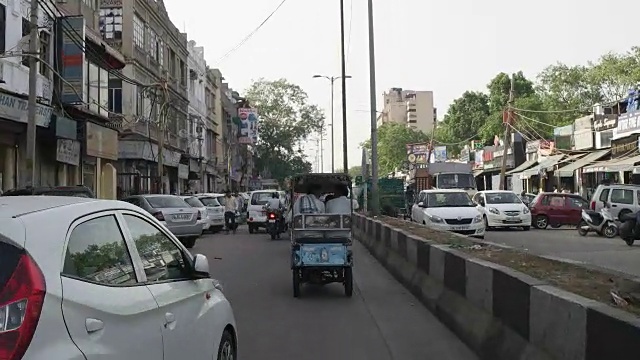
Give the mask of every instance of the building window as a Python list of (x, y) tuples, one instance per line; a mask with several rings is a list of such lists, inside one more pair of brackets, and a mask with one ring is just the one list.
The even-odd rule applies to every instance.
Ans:
[(136, 115), (141, 117), (145, 115), (144, 112), (144, 88), (140, 86), (136, 86)]
[(176, 59), (175, 54), (173, 50), (169, 48), (168, 50), (169, 60), (168, 67), (169, 65), (169, 73), (171, 77), (176, 78), (177, 71), (176, 66)]
[(110, 112), (115, 113), (122, 113), (122, 80), (109, 80), (108, 108)]
[(180, 71), (181, 85), (186, 87), (187, 85), (187, 72), (188, 74), (186, 63), (180, 60)]
[[(31, 25), (28, 19), (24, 18), (22, 18), (22, 37), (29, 36), (31, 28)], [(22, 65), (29, 67), (29, 56), (24, 56), (21, 61)], [(24, 47), (26, 48), (28, 45)], [(28, 49), (24, 49), (22, 50), (26, 50)]]
[(141, 49), (145, 49), (145, 26), (142, 20), (136, 15), (134, 15), (133, 24), (133, 37), (134, 45)]
[(158, 57), (157, 46), (158, 46), (157, 39), (157, 35), (153, 29), (149, 28), (148, 30), (149, 36), (149, 45), (150, 45), (149, 49), (150, 55), (152, 59), (157, 61), (158, 60), (157, 55)]
[(92, 8), (90, 9), (96, 10), (98, 7), (98, 0), (83, 0), (83, 1), (87, 7)]
[(165, 45), (163, 40), (159, 37), (157, 37), (157, 43), (156, 47), (157, 51), (157, 58), (158, 62), (160, 65), (164, 65), (164, 49)]
[(39, 35), (40, 44), (40, 57), (41, 61), (38, 66), (40, 67), (39, 72), (46, 77), (48, 77), (50, 73), (50, 69), (48, 64), (50, 64), (51, 54), (50, 49), (51, 35), (45, 31), (41, 31)]
[(100, 11), (100, 29), (102, 37), (107, 40), (122, 40), (123, 24), (123, 12), (122, 8), (102, 8)]
[(4, 53), (5, 51), (6, 25), (6, 8), (4, 5), (0, 4), (0, 53)]

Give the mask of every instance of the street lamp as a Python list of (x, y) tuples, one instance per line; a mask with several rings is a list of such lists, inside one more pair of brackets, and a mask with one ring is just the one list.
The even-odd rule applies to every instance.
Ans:
[[(330, 123), (331, 131), (331, 170), (333, 174), (335, 171), (335, 166), (334, 143), (334, 85), (335, 81), (342, 78), (342, 76), (332, 76), (318, 75), (314, 75), (313, 78), (323, 78), (329, 80), (331, 85), (331, 125)], [(351, 78), (351, 75), (347, 75), (343, 78), (347, 79)], [(347, 132), (346, 126), (344, 126), (343, 132)], [(347, 172), (348, 168), (343, 171)]]

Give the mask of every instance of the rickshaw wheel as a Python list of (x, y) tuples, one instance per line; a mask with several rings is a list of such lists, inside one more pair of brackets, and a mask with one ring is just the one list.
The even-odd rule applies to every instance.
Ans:
[(295, 298), (300, 297), (300, 274), (298, 269), (294, 269), (292, 272), (293, 295)]
[(345, 295), (348, 297), (352, 297), (353, 293), (353, 279), (352, 268), (348, 267), (344, 269), (344, 285)]

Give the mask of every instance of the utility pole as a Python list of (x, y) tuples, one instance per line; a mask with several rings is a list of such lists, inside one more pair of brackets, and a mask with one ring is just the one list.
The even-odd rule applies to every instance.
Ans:
[(168, 104), (167, 91), (166, 87), (167, 85), (166, 81), (163, 81), (162, 88), (163, 86), (163, 102), (159, 114), (157, 133), (159, 145), (158, 148), (158, 164), (157, 175), (159, 179), (160, 183), (160, 194), (165, 194), (164, 171), (164, 145), (166, 124), (167, 116), (166, 118)]
[(330, 131), (331, 139), (331, 172), (335, 174), (335, 160), (334, 137), (334, 123), (335, 125), (334, 118), (334, 85), (336, 78), (331, 76), (330, 80), (331, 84), (330, 89), (331, 87), (331, 133)]
[(323, 173), (324, 171), (324, 159), (323, 154), (324, 150), (323, 143), (324, 139), (323, 136), (324, 132), (324, 128), (321, 130), (319, 142), (320, 156), (320, 173)]
[(205, 127), (204, 121), (199, 117), (197, 117), (197, 122), (196, 129), (199, 153), (200, 167), (200, 192), (203, 193), (206, 191), (205, 186), (205, 168), (204, 170), (205, 164), (203, 154), (204, 131)]
[[(434, 115), (433, 124), (433, 125), (430, 137), (428, 154), (426, 160), (427, 164), (427, 168), (429, 168), (431, 162), (431, 158), (434, 150), (435, 144), (435, 139), (434, 141), (437, 123), (437, 119)], [(435, 184), (430, 184), (428, 181), (427, 186), (429, 188)]]
[(346, 64), (345, 41), (345, 23), (344, 0), (340, 0), (340, 13), (341, 35), (341, 65), (342, 105), (343, 140), (343, 169), (346, 174), (348, 171), (348, 155), (347, 132), (347, 107), (346, 84), (347, 75), (346, 74)]
[(506, 172), (508, 153), (509, 146), (511, 134), (511, 125), (513, 118), (513, 104), (515, 96), (515, 74), (512, 74), (510, 81), (510, 88), (508, 104), (506, 117), (502, 116), (505, 121), (505, 128), (503, 144), (503, 154), (501, 170), (500, 175), (500, 190), (506, 190)]
[(37, 129), (36, 120), (37, 98), (37, 73), (39, 42), (38, 20), (39, 0), (31, 0), (30, 7), (30, 24), (31, 28), (29, 46), (29, 83), (28, 106), (27, 137), (27, 164), (29, 171), (29, 177), (28, 184), (35, 187), (36, 185), (36, 137)]
[[(371, 190), (372, 196), (371, 207), (373, 215), (379, 215), (380, 211), (378, 183), (378, 155), (377, 151), (378, 139), (377, 133), (376, 88), (376, 83), (374, 35), (373, 0), (368, 0), (368, 29), (369, 35), (369, 57), (370, 103), (371, 154), (371, 172), (372, 176), (371, 183)], [(345, 173), (347, 170), (345, 159)]]

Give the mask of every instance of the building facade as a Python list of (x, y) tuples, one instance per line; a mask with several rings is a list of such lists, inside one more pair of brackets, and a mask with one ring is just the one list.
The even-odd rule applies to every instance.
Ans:
[[(189, 137), (188, 86), (189, 78), (187, 37), (176, 28), (170, 20), (163, 2), (139, 0), (131, 1), (111, 0), (101, 4), (99, 20), (101, 37), (127, 57), (127, 65), (121, 72), (130, 82), (114, 76), (109, 79), (109, 111), (122, 114), (118, 170), (122, 173), (117, 180), (121, 195), (135, 190), (167, 193), (180, 193), (187, 190), (184, 175), (185, 165), (192, 170), (189, 152)], [(158, 161), (161, 157), (164, 169), (159, 169)], [(193, 166), (195, 173), (200, 172)]]
[(401, 88), (392, 88), (383, 94), (383, 109), (378, 116), (378, 126), (391, 122), (403, 124), (413, 129), (429, 134), (433, 129), (437, 115), (434, 105), (433, 95), (433, 91), (423, 91), (405, 90)]
[(189, 154), (192, 159), (198, 159), (200, 172), (198, 175), (198, 181), (195, 183), (196, 191), (205, 192), (213, 189), (208, 186), (208, 176), (204, 176), (207, 171), (207, 166), (211, 160), (211, 154), (207, 149), (207, 141), (206, 137), (209, 120), (207, 116), (208, 112), (205, 99), (207, 83), (207, 66), (204, 55), (204, 48), (196, 45), (196, 41), (189, 41), (188, 45), (189, 55), (188, 61), (189, 73), (188, 91), (189, 105), (189, 125), (187, 134), (189, 143)]

